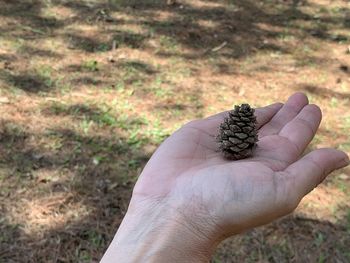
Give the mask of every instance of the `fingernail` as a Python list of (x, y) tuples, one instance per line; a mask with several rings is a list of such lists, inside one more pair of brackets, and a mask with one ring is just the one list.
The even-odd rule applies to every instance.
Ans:
[(342, 161), (341, 160), (339, 164), (343, 167), (348, 166), (350, 163), (349, 157), (347, 155)]

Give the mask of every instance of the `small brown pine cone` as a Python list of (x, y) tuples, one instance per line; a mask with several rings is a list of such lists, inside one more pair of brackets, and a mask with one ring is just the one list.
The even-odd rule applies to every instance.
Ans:
[(219, 128), (219, 133), (217, 137), (219, 148), (225, 158), (233, 160), (237, 160), (246, 158), (251, 157), (254, 149), (258, 140), (258, 133), (256, 125), (256, 118), (254, 114), (255, 109), (251, 108), (249, 104), (243, 104), (240, 106), (235, 106), (234, 109), (229, 112), (228, 115), (221, 124)]

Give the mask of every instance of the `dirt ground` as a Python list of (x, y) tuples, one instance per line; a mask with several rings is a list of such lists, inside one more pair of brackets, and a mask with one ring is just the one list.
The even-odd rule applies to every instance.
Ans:
[[(328, 146), (350, 152), (350, 5), (348, 0), (264, 0), (260, 1), (242, 0), (219, 1), (203, 0), (178, 0), (174, 5), (167, 5), (166, 1), (86, 0), (69, 1), (51, 0), (0, 0), (0, 262), (98, 262), (112, 238), (126, 211), (132, 188), (140, 172), (156, 147), (170, 134), (189, 120), (203, 117), (231, 108), (236, 104), (248, 102), (256, 107), (283, 100), (296, 91), (305, 91), (312, 103), (320, 104), (324, 117), (320, 130), (308, 150)], [(350, 262), (350, 169), (346, 168), (331, 175), (323, 184), (304, 199), (295, 213), (276, 222), (229, 239), (218, 248), (212, 262), (338, 262)]]

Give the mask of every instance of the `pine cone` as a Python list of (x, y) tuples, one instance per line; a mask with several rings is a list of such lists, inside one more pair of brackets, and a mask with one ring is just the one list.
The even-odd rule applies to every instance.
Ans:
[(251, 108), (249, 104), (243, 104), (240, 106), (235, 106), (233, 110), (230, 111), (227, 117), (225, 117), (224, 122), (220, 125), (219, 130), (219, 135), (217, 136), (217, 140), (219, 144), (219, 148), (220, 150), (226, 158), (236, 160), (247, 158), (251, 156), (258, 140), (256, 122), (256, 118), (254, 114), (255, 109)]

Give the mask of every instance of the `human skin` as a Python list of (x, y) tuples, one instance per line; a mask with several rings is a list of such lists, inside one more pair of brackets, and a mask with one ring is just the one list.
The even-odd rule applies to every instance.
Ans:
[(259, 142), (252, 158), (236, 161), (225, 160), (217, 150), (215, 139), (219, 124), (223, 121), (226, 112), (215, 115), (205, 119), (193, 121), (185, 125), (166, 140), (156, 151), (142, 172), (134, 188), (128, 210), (114, 238), (101, 262), (209, 262), (216, 247), (225, 238), (268, 223), (293, 211), (304, 196), (310, 192), (333, 171), (349, 164), (349, 158), (344, 152), (329, 148), (315, 150), (303, 156), (303, 152), (314, 136), (319, 126), (322, 116), (319, 106), (309, 104), (307, 97), (301, 93), (296, 93), (290, 97), (285, 104), (279, 103), (257, 109), (255, 113), (257, 118), (259, 131)]

